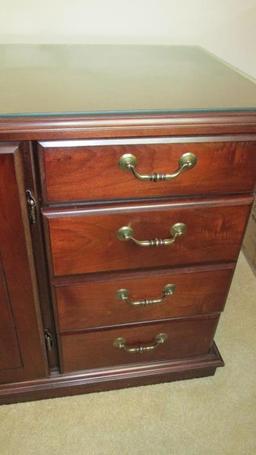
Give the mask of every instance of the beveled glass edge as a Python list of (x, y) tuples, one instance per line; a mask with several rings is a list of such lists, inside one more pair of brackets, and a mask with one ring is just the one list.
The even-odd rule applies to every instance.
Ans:
[(54, 117), (81, 117), (85, 116), (89, 117), (98, 116), (96, 117), (117, 116), (124, 116), (128, 115), (132, 116), (141, 115), (149, 116), (160, 115), (168, 115), (201, 114), (199, 113), (205, 114), (224, 113), (222, 114), (239, 113), (251, 113), (256, 112), (256, 106), (254, 107), (224, 108), (216, 108), (212, 109), (206, 108), (196, 108), (188, 110), (186, 109), (157, 110), (141, 110), (137, 109), (133, 110), (93, 111), (78, 111), (52, 112), (20, 113), (16, 113), (0, 114), (0, 119), (17, 118), (38, 118), (43, 117), (47, 118)]

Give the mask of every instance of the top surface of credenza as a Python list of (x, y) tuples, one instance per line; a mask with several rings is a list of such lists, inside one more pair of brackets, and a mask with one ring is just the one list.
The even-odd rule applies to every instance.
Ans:
[(201, 48), (190, 46), (78, 45), (0, 45), (0, 117), (19, 116), (65, 115), (128, 114), (162, 114), (224, 111), (229, 112), (256, 111), (256, 84)]

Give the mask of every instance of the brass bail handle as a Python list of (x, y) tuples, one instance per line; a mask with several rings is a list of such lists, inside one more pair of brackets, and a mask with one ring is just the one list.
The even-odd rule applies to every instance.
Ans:
[(137, 240), (134, 236), (134, 231), (132, 227), (128, 226), (124, 226), (120, 228), (117, 232), (117, 238), (121, 241), (127, 241), (131, 240), (137, 245), (143, 247), (149, 247), (168, 246), (174, 243), (178, 237), (185, 235), (187, 228), (186, 224), (178, 222), (174, 224), (170, 229), (170, 237), (165, 239), (160, 239), (156, 238), (151, 240)]
[(132, 354), (137, 353), (141, 354), (155, 350), (158, 346), (166, 342), (167, 338), (168, 338), (167, 334), (163, 333), (158, 333), (160, 334), (157, 334), (152, 342), (148, 344), (134, 345), (130, 345), (130, 346), (126, 343), (126, 339), (122, 337), (119, 337), (114, 340), (113, 345), (116, 348)]
[(136, 156), (132, 154), (125, 154), (121, 156), (119, 161), (119, 165), (122, 170), (126, 170), (131, 171), (134, 177), (142, 181), (150, 181), (154, 182), (165, 181), (171, 180), (177, 178), (181, 174), (186, 171), (193, 168), (197, 163), (197, 159), (196, 155), (190, 152), (186, 153), (182, 154), (178, 161), (178, 168), (172, 173), (158, 173), (154, 172), (148, 175), (141, 174), (136, 170), (137, 160)]
[(151, 299), (147, 298), (139, 300), (132, 301), (129, 297), (129, 291), (126, 289), (119, 289), (116, 294), (118, 299), (122, 301), (123, 302), (130, 304), (129, 305), (137, 307), (138, 306), (144, 306), (160, 304), (165, 302), (168, 297), (174, 294), (176, 288), (176, 284), (166, 284), (163, 289), (162, 292), (162, 296), (159, 298)]

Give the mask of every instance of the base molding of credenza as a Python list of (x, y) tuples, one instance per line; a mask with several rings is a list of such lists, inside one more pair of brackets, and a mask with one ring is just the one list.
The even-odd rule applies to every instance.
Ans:
[(201, 377), (211, 376), (215, 374), (216, 368), (224, 366), (223, 360), (215, 343), (214, 344), (208, 354), (201, 356), (179, 360), (157, 362), (145, 364), (135, 364), (95, 370), (89, 370), (77, 373), (61, 374), (53, 374), (47, 378), (27, 381), (18, 383), (4, 384), (0, 385), (0, 404), (4, 404), (74, 395), (92, 392), (96, 392), (138, 386), (154, 384)]

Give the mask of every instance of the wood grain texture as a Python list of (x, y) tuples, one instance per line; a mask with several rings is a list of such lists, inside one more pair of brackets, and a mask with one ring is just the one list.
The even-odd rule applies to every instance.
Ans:
[[(236, 200), (231, 202), (232, 205), (214, 206), (210, 202), (202, 206), (195, 204), (186, 206), (185, 202), (177, 207), (173, 204), (137, 206), (133, 208), (120, 208), (116, 210), (82, 210), (70, 212), (66, 215), (64, 210), (61, 214), (48, 212), (45, 215), (48, 222), (53, 268), (52, 272), (55, 276), (80, 274), (104, 271), (149, 268), (164, 266), (187, 265), (222, 261), (231, 262), (236, 260), (239, 252), (240, 246), (251, 205), (246, 200), (241, 206)], [(170, 246), (143, 248), (130, 241), (120, 241), (117, 237), (117, 230), (123, 226), (131, 226), (134, 230), (134, 236), (138, 239), (168, 238), (170, 227), (178, 221), (187, 224), (187, 233)]]
[[(58, 203), (64, 202), (123, 199), (185, 195), (250, 192), (254, 189), (256, 170), (256, 141), (238, 142), (234, 141), (220, 142), (213, 138), (191, 138), (186, 143), (183, 138), (176, 138), (174, 143), (161, 143), (162, 138), (158, 138), (159, 143), (149, 143), (154, 140), (146, 138), (148, 143), (133, 144), (137, 141), (124, 140), (120, 146), (117, 141), (106, 140), (96, 141), (80, 141), (42, 142), (38, 150), (42, 164), (41, 176), (44, 176), (42, 183), (45, 202)], [(186, 152), (191, 152), (197, 156), (198, 161), (195, 167), (185, 172), (174, 180), (159, 182), (143, 182), (136, 179), (130, 172), (120, 169), (119, 160), (122, 155), (127, 153), (135, 155), (137, 159), (136, 169), (142, 174), (163, 173), (170, 173), (177, 170), (179, 158)]]
[[(21, 360), (19, 368), (11, 369), (7, 368), (0, 371), (0, 382), (12, 382), (47, 376), (47, 370), (43, 339), (37, 300), (35, 276), (33, 272), (33, 264), (30, 247), (30, 239), (28, 219), (26, 211), (25, 193), (23, 186), (23, 171), (21, 165), (21, 152), (17, 144), (1, 144), (0, 151), (0, 200), (1, 212), (0, 235), (0, 246), (2, 265), (8, 289), (9, 300), (13, 317), (13, 324), (16, 328)], [(4, 346), (11, 341), (11, 330), (7, 336), (10, 340), (5, 343), (1, 340)], [(9, 347), (9, 355), (15, 355), (16, 348), (10, 352)]]
[[(69, 335), (64, 335), (61, 337), (62, 349), (62, 364), (63, 372), (75, 371), (89, 368), (108, 367), (115, 365), (133, 364), (154, 361), (159, 361), (176, 359), (180, 359), (191, 356), (198, 356), (203, 354), (207, 354), (212, 344), (214, 335), (218, 320), (218, 316), (209, 316), (199, 318), (174, 320), (168, 323), (161, 323), (138, 327), (134, 326), (131, 328), (119, 328), (83, 334)], [(144, 353), (132, 354), (119, 349), (113, 346), (114, 340), (118, 337), (122, 337), (126, 339), (128, 345), (138, 345), (146, 343), (151, 343), (155, 336), (160, 333), (165, 333), (168, 337), (165, 343), (158, 346), (156, 350)]]
[(17, 368), (21, 367), (21, 359), (18, 344), (17, 336), (15, 328), (15, 324), (12, 313), (8, 294), (8, 290), (2, 262), (0, 255), (0, 370), (4, 370), (13, 368)]
[[(69, 280), (62, 284), (55, 285), (55, 291), (58, 314), (59, 327), (61, 332), (97, 327), (116, 325), (141, 321), (149, 321), (207, 313), (220, 312), (223, 308), (233, 273), (233, 267), (223, 269), (200, 271), (196, 269), (175, 271), (165, 270), (131, 273), (119, 273), (97, 277), (87, 277), (74, 283)], [(174, 294), (166, 298), (161, 304), (135, 307), (118, 299), (115, 292), (119, 289), (126, 288), (129, 292), (130, 300), (139, 300), (147, 298), (160, 298), (164, 287), (167, 283), (174, 283), (176, 287)]]
[(0, 316), (1, 314), (0, 321), (0, 329), (10, 325), (13, 325), (11, 308), (8, 293), (8, 291), (6, 279), (4, 274), (4, 270), (1, 257), (0, 255)]
[[(8, 371), (10, 375), (13, 369), (22, 369), (22, 362), (19, 350), (19, 347), (15, 327), (9, 325), (1, 328), (0, 333), (0, 368), (1, 372), (0, 377)], [(14, 376), (14, 378), (16, 374), (16, 370)]]

